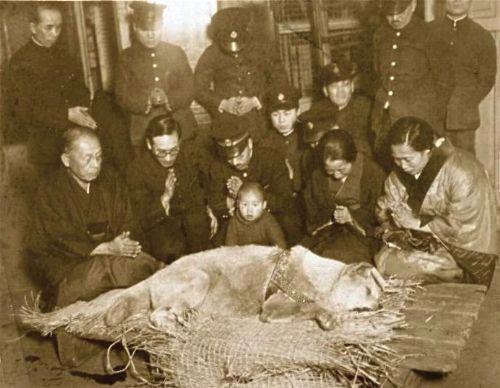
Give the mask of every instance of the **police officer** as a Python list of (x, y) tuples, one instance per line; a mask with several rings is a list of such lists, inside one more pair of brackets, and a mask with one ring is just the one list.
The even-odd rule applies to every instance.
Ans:
[(430, 32), (427, 24), (413, 14), (416, 8), (416, 0), (382, 0), (382, 9), (386, 20), (374, 34), (374, 66), (379, 79), (380, 86), (376, 93), (372, 116), (372, 129), (375, 133), (375, 151), (377, 158), (386, 169), (390, 168), (392, 162), (386, 142), (386, 135), (390, 125), (400, 118), (406, 116), (413, 116), (421, 118), (428, 122), (437, 130), (443, 130), (440, 122), (436, 102), (436, 94), (431, 76), (429, 60), (427, 56), (427, 46)]
[(289, 209), (293, 199), (291, 183), (285, 163), (273, 150), (255, 145), (252, 137), (247, 129), (251, 118), (232, 115), (222, 115), (217, 117), (213, 124), (212, 133), (218, 153), (217, 159), (213, 161), (209, 167), (209, 205), (219, 222), (219, 230), (214, 240), (215, 245), (223, 244), (229, 216), (233, 214), (238, 191), (244, 181), (258, 182), (264, 187), (268, 208), (276, 217), (283, 228), (286, 236), (294, 226), (289, 221)]
[(259, 141), (265, 133), (266, 127), (266, 121), (264, 105), (264, 97), (268, 89), (268, 85), (276, 79), (286, 79), (286, 74), (280, 60), (277, 50), (272, 50), (268, 45), (253, 39), (249, 28), (250, 16), (248, 10), (238, 7), (224, 8), (213, 15), (210, 26), (210, 34), (214, 43), (207, 48), (201, 56), (195, 68), (195, 78), (196, 100), (209, 112), (213, 119), (221, 115), (246, 116), (251, 116), (255, 124), (251, 131), (252, 138)]
[(480, 126), (479, 104), (491, 90), (495, 82), (497, 54), (494, 40), (489, 32), (467, 16), (472, 0), (446, 0), (446, 17), (434, 21), (430, 24), (431, 36), (429, 47), (429, 57), (439, 96), (439, 108), (445, 117), (445, 134), (454, 144), (475, 154), (475, 130)]
[(133, 35), (132, 45), (120, 54), (116, 79), (116, 96), (119, 104), (130, 116), (130, 131), (132, 144), (137, 148), (143, 145), (145, 129), (152, 118), (164, 113), (171, 113), (176, 121), (180, 124), (184, 139), (192, 138), (195, 134), (196, 128), (196, 122), (190, 107), (194, 97), (193, 75), (185, 53), (180, 47), (166, 42), (161, 42), (162, 24), (162, 16), (165, 6), (141, 1), (136, 1), (131, 4), (133, 11), (132, 17)]
[[(371, 156), (371, 150), (368, 140), (371, 112), (371, 102), (366, 97), (355, 94), (355, 84), (354, 80), (357, 74), (357, 67), (354, 63), (343, 58), (337, 58), (323, 68), (321, 74), (324, 98), (312, 104), (310, 116), (324, 116), (329, 121), (331, 129), (343, 129), (349, 132), (355, 141), (357, 150), (368, 156)], [(324, 114), (319, 113), (324, 110)]]

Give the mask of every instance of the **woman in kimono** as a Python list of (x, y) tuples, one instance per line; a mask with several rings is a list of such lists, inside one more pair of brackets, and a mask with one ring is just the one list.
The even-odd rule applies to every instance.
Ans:
[(385, 176), (381, 168), (362, 154), (357, 152), (353, 139), (347, 131), (341, 130), (335, 130), (327, 133), (322, 137), (317, 149), (320, 164), (312, 173), (311, 177), (306, 185), (304, 195), (306, 206), (306, 217), (307, 229), (309, 236), (301, 243), (321, 256), (333, 258), (347, 263), (364, 262), (371, 262), (376, 249), (373, 233), (376, 222), (374, 211), (377, 199), (381, 195)]
[(377, 256), (376, 261), (378, 267), (385, 273), (436, 281), (459, 281), (490, 285), (494, 271), (496, 258), (496, 204), (493, 190), (484, 167), (472, 155), (445, 142), (438, 146), (433, 129), (423, 120), (412, 117), (404, 117), (395, 122), (390, 131), (389, 138), (395, 166), (385, 183), (384, 194), (377, 202), (377, 216), (384, 226), (384, 240), (388, 243)]

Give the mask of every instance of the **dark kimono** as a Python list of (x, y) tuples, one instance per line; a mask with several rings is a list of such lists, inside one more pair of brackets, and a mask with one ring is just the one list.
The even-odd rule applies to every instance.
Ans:
[[(320, 256), (328, 257), (348, 263), (361, 262), (372, 262), (372, 258), (375, 251), (375, 243), (373, 236), (376, 220), (374, 211), (377, 199), (383, 191), (384, 173), (372, 160), (358, 154), (351, 171), (344, 182), (334, 179), (326, 174), (322, 168), (315, 169), (304, 193), (307, 217), (307, 228), (310, 235), (303, 243)], [(332, 220), (336, 206), (344, 206), (348, 208), (353, 219), (359, 227), (346, 224), (333, 224), (325, 228), (320, 228)]]
[(90, 107), (89, 113), (96, 121), (98, 125), (96, 132), (100, 138), (103, 147), (105, 160), (112, 162), (118, 171), (122, 171), (128, 162), (130, 145), (123, 127), (123, 118), (120, 111), (114, 106), (109, 96), (101, 92), (95, 94), (92, 103), (81, 72), (81, 67), (59, 43), (50, 48), (42, 47), (31, 40), (17, 51), (11, 59), (6, 75), (6, 89), (9, 120), (17, 126), (16, 130), (27, 130), (29, 134), (28, 143), (29, 160), (44, 173), (56, 170), (60, 166), (61, 137), (65, 130), (76, 125), (68, 120), (68, 108), (76, 106)]
[(119, 178), (113, 173), (103, 170), (98, 178), (90, 184), (89, 195), (83, 190), (65, 168), (61, 168), (45, 182), (41, 184), (36, 199), (31, 232), (28, 245), (37, 267), (44, 276), (49, 287), (56, 290), (56, 305), (63, 306), (81, 300), (89, 300), (112, 288), (127, 287), (140, 281), (152, 274), (157, 268), (157, 261), (146, 254), (142, 254), (133, 259), (119, 256), (104, 255), (90, 256), (93, 250), (100, 244), (111, 240), (124, 231), (130, 231), (133, 239), (141, 239), (142, 234), (133, 219), (126, 188)]
[[(126, 188), (119, 178), (110, 171), (103, 170), (97, 179), (91, 182), (88, 195), (65, 168), (61, 168), (41, 184), (36, 198), (31, 233), (29, 237), (28, 248), (37, 268), (45, 279), (49, 299), (49, 307), (63, 307), (79, 300), (88, 301), (112, 289), (129, 287), (152, 275), (159, 267), (159, 262), (144, 252), (133, 258), (113, 255), (91, 255), (92, 251), (100, 244), (111, 240), (124, 231), (130, 231), (133, 239), (139, 239), (141, 234), (133, 219)], [(61, 330), (57, 335), (58, 356), (62, 365), (69, 367), (76, 367), (104, 350), (99, 345), (80, 339)]]
[(160, 200), (165, 188), (165, 181), (170, 169), (161, 166), (150, 152), (146, 152), (138, 156), (128, 169), (127, 181), (135, 212), (150, 243), (152, 254), (157, 258), (167, 262), (184, 254), (197, 252), (208, 248), (210, 227), (207, 214), (205, 192), (202, 186), (200, 173), (193, 162), (191, 155), (195, 151), (188, 142), (183, 142), (178, 156), (173, 167), (177, 179), (174, 194), (170, 203), (169, 215), (167, 216)]
[(463, 282), (483, 284), (489, 286), (492, 279), (497, 258), (496, 243), (496, 201), (494, 192), (484, 167), (469, 153), (449, 145), (433, 150), (433, 155), (417, 180), (401, 170), (394, 170), (385, 181), (384, 195), (378, 200), (377, 215), (380, 221), (386, 223), (391, 220), (389, 207), (399, 203), (407, 204), (421, 221), (422, 226), (427, 225), (433, 235), (453, 258), (464, 274)]

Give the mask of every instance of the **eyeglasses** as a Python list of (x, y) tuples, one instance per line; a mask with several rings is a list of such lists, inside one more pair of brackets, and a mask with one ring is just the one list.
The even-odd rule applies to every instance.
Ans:
[(153, 149), (152, 151), (155, 156), (161, 158), (166, 158), (167, 156), (171, 156), (171, 157), (175, 156), (179, 153), (180, 149), (180, 146), (177, 146), (169, 150), (161, 150)]

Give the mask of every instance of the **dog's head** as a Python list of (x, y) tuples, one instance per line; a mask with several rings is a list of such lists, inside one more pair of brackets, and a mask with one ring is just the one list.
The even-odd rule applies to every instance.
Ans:
[(339, 276), (332, 285), (326, 301), (328, 309), (335, 311), (354, 311), (375, 310), (379, 308), (379, 302), (385, 283), (383, 279), (374, 267), (367, 263), (359, 263), (345, 266)]

